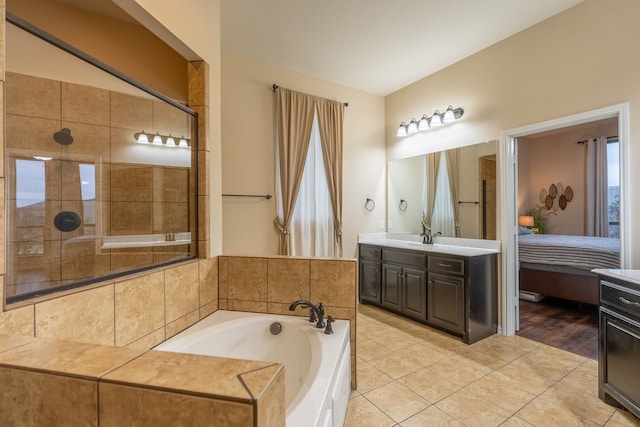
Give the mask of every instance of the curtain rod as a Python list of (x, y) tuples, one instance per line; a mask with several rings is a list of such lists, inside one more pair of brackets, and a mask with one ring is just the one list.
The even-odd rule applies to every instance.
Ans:
[[(279, 86), (278, 85), (274, 83), (272, 86), (274, 94), (279, 88)], [(348, 107), (349, 103), (347, 102), (345, 102), (343, 103), (345, 107)]]
[[(608, 135), (607, 140), (612, 139), (616, 139), (619, 137), (616, 135), (614, 136), (609, 136)], [(587, 140), (583, 140), (585, 141), (577, 141), (577, 144), (584, 144), (589, 141)]]
[(268, 194), (264, 195), (241, 194), (222, 194), (223, 197), (237, 197), (256, 198), (263, 198), (268, 199), (272, 198), (272, 195)]

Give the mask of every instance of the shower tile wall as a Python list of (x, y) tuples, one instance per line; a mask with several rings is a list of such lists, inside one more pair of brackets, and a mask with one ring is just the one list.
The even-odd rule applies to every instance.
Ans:
[[(8, 238), (6, 295), (10, 296), (169, 260), (191, 252), (190, 245), (167, 246), (160, 248), (125, 248), (116, 250), (100, 249), (103, 236), (143, 235), (185, 232), (194, 228), (195, 215), (188, 202), (188, 194), (194, 194), (194, 182), (188, 168), (154, 165), (154, 159), (148, 158), (148, 164), (131, 163), (130, 151), (149, 147), (137, 147), (133, 134), (142, 130), (188, 137), (191, 133), (185, 113), (160, 102), (96, 88), (11, 73), (6, 74), (7, 105), (6, 124), (7, 176), (13, 183), (6, 200), (10, 205)], [(33, 156), (53, 158), (39, 161), (44, 171), (44, 195), (25, 191), (18, 195), (16, 189), (16, 159), (34, 164)], [(81, 227), (71, 232), (61, 232), (53, 226), (53, 217), (60, 211), (77, 212), (83, 219)], [(93, 198), (83, 193), (81, 167), (87, 167), (95, 178)], [(71, 129), (74, 142), (69, 145), (58, 145), (51, 136), (63, 128)]]

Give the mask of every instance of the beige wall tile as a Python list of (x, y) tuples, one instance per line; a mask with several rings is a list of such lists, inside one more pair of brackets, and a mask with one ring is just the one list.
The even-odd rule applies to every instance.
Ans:
[(67, 121), (105, 126), (109, 126), (110, 119), (109, 115), (110, 91), (84, 85), (62, 82), (61, 87), (61, 114), (62, 120)]
[(14, 73), (6, 73), (6, 84), (7, 114), (55, 119), (60, 120), (60, 103), (61, 83), (57, 81), (35, 77)]
[(191, 107), (198, 106), (207, 106), (209, 101), (209, 64), (204, 61), (190, 61), (188, 64), (188, 103)]
[(62, 126), (70, 129), (74, 140), (72, 144), (60, 147), (62, 155), (64, 159), (79, 161), (86, 163), (92, 162), (98, 164), (109, 159), (111, 154), (110, 145), (110, 131), (108, 127), (91, 124), (62, 121)]
[(150, 202), (139, 202), (125, 201), (119, 202), (111, 201), (111, 225), (112, 235), (124, 235), (149, 234), (153, 234), (153, 204)]
[(165, 270), (165, 321), (167, 324), (199, 308), (199, 289), (198, 262), (190, 262), (176, 267)]
[(302, 299), (309, 300), (310, 268), (310, 260), (306, 259), (270, 258), (268, 261), (268, 302), (290, 303), (296, 300)]
[(274, 362), (265, 362), (215, 357), (200, 355), (150, 350), (141, 356), (114, 370), (102, 377), (101, 381), (112, 383), (126, 384), (151, 388), (159, 388), (204, 395), (226, 396), (237, 401), (251, 402), (252, 397), (238, 377), (239, 374), (271, 366)]
[(235, 257), (228, 257), (228, 298), (239, 300), (262, 301), (267, 301), (267, 258)]
[(267, 313), (267, 302), (255, 301), (251, 301), (237, 300), (229, 299), (228, 301), (227, 310), (238, 311), (250, 312), (263, 313)]
[(27, 306), (10, 310), (0, 313), (0, 333), (29, 336), (35, 336), (34, 327), (34, 306)]
[(112, 164), (110, 172), (111, 200), (121, 202), (151, 202), (153, 195), (153, 167), (142, 165), (128, 165)]
[(166, 324), (165, 329), (166, 340), (171, 337), (184, 330), (195, 323), (200, 320), (200, 313), (199, 308), (171, 322)]
[(111, 126), (121, 128), (130, 129), (136, 132), (144, 131), (155, 133), (153, 126), (153, 101), (149, 99), (145, 99), (112, 91), (111, 96)]
[(40, 118), (7, 114), (5, 118), (5, 141), (9, 157), (14, 149), (19, 149), (21, 155), (35, 155), (59, 158), (60, 146), (53, 141), (53, 134), (60, 130), (60, 121), (46, 118)]
[(200, 319), (202, 319), (217, 311), (219, 308), (218, 301), (217, 299), (213, 301), (200, 307), (199, 312)]
[(115, 345), (124, 346), (163, 327), (165, 323), (164, 300), (164, 272), (160, 271), (115, 284)]
[(32, 342), (35, 338), (31, 337), (16, 335), (8, 335), (0, 334), (0, 352), (6, 351), (13, 348)]
[(200, 306), (210, 303), (218, 298), (218, 257), (214, 258), (204, 259), (199, 260), (199, 302)]
[(274, 365), (274, 366), (246, 373), (242, 375), (243, 380), (252, 393), (257, 399), (257, 426), (284, 426), (286, 422), (285, 375), (283, 365)]
[(100, 382), (99, 387), (99, 418), (101, 427), (114, 427), (138, 425), (142, 426), (183, 425), (192, 427), (217, 426), (242, 427), (254, 425), (252, 405), (207, 398), (118, 385)]
[(3, 366), (44, 371), (61, 375), (85, 378), (97, 378), (139, 356), (145, 352), (140, 350), (109, 346), (96, 345), (63, 340), (39, 338), (21, 346), (0, 353), (0, 362)]
[(165, 327), (163, 327), (135, 341), (127, 345), (126, 347), (130, 348), (146, 350), (150, 349), (154, 347), (162, 342), (166, 340)]
[(98, 393), (96, 381), (86, 380), (19, 369), (11, 369), (2, 367), (0, 373), (0, 425), (7, 426), (75, 426), (82, 427), (98, 425), (98, 409), (97, 405)]
[(107, 285), (102, 287), (80, 292), (40, 303), (35, 305), (36, 331), (36, 336), (71, 340), (88, 343), (114, 345), (114, 285)]
[(353, 260), (346, 261), (338, 260), (324, 260), (312, 259), (310, 271), (310, 297), (312, 301), (323, 302), (326, 306), (347, 307), (354, 307), (356, 299), (356, 267), (357, 263)]

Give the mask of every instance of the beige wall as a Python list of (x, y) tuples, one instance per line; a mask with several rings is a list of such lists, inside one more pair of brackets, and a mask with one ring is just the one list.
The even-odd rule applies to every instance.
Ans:
[[(223, 98), (222, 123), (223, 193), (246, 194), (275, 194), (274, 101), (272, 84), (322, 97), (350, 103), (345, 110), (343, 157), (343, 256), (354, 257), (358, 233), (377, 231), (378, 222), (385, 219), (385, 207), (384, 106), (383, 98), (283, 69), (225, 52), (222, 57)], [(278, 237), (273, 224), (276, 209), (275, 200), (223, 198), (223, 219), (224, 225), (223, 246), (225, 254), (277, 254)], [(377, 203), (373, 212), (366, 212), (363, 205), (368, 197)]]
[[(629, 0), (588, 0), (583, 3), (503, 41), (444, 70), (421, 80), (388, 96), (386, 100), (386, 125), (387, 153), (389, 158), (404, 157), (413, 153), (433, 151), (442, 146), (459, 146), (492, 139), (498, 139), (501, 131), (596, 109), (629, 101), (631, 110), (629, 164), (636, 164), (640, 159), (637, 137), (640, 131), (640, 120), (633, 114), (634, 108), (640, 101), (640, 56), (636, 55), (636, 40), (640, 39), (640, 28), (637, 24), (637, 18), (640, 14), (640, 2)], [(402, 139), (394, 136), (400, 122), (450, 104), (463, 107), (466, 113), (460, 122)], [(631, 267), (640, 267), (640, 230), (629, 223), (631, 234)], [(640, 211), (640, 198), (633, 190), (633, 184), (640, 181), (640, 170), (636, 168), (630, 171), (630, 209), (631, 213)]]

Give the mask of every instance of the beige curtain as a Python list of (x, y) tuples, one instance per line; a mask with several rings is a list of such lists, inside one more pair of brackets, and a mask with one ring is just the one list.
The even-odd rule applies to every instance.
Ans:
[(343, 134), (344, 104), (339, 102), (332, 101), (324, 99), (316, 99), (316, 109), (325, 169), (327, 177), (327, 182), (332, 203), (335, 239), (335, 255), (342, 258), (342, 156)]
[(431, 234), (431, 221), (433, 213), (435, 201), (437, 180), (440, 161), (441, 152), (436, 152), (425, 155), (426, 163), (426, 180), (425, 185), (427, 189), (427, 202), (423, 214), (423, 219), (422, 224), (428, 234)]
[(608, 237), (609, 233), (608, 227), (607, 184), (607, 140), (606, 136), (599, 136), (601, 137), (588, 139), (586, 145), (587, 154), (586, 159), (586, 227), (585, 234), (591, 236), (597, 236)]
[(455, 233), (455, 237), (460, 237), (459, 214), (459, 163), (460, 151), (457, 147), (456, 149), (451, 149), (446, 151), (447, 168), (453, 210)]
[(274, 222), (279, 232), (279, 250), (281, 255), (289, 255), (291, 246), (291, 222), (303, 172), (310, 139), (314, 114), (314, 98), (310, 96), (283, 88), (278, 88), (276, 95), (276, 136), (279, 149), (278, 151), (279, 177), (282, 189), (282, 218), (277, 215)]

